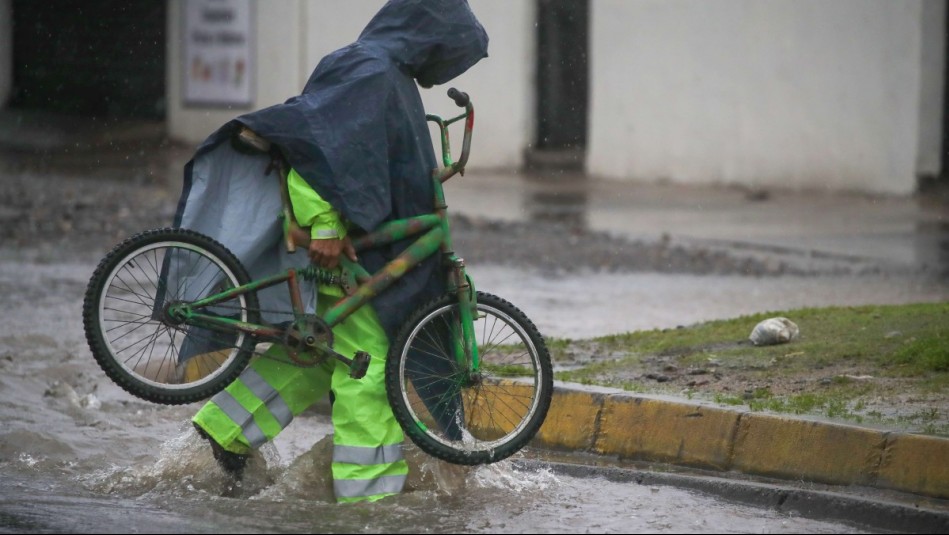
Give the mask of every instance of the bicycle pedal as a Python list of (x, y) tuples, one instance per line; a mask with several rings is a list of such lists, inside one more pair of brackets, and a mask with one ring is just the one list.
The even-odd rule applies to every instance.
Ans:
[(350, 377), (354, 379), (362, 379), (367, 373), (371, 357), (369, 353), (362, 351), (357, 351), (350, 365)]

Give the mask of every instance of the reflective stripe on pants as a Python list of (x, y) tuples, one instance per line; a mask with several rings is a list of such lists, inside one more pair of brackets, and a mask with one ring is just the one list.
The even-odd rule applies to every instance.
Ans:
[(334, 349), (346, 355), (351, 355), (361, 348), (372, 356), (366, 376), (358, 380), (350, 379), (348, 367), (340, 365), (335, 369), (332, 383), (335, 399), (332, 409), (334, 431), (334, 455), (332, 467), (336, 497), (340, 501), (372, 500), (401, 492), (409, 469), (402, 455), (403, 432), (392, 414), (386, 393), (384, 379), (385, 359), (388, 349), (388, 340), (371, 307), (363, 307), (345, 321), (346, 330), (335, 338)]
[(332, 360), (315, 367), (304, 368), (285, 363), (286, 348), (275, 345), (261, 358), (255, 360), (239, 379), (215, 396), (195, 416), (193, 420), (229, 452), (246, 453), (272, 439), (289, 424), (292, 418), (323, 397), (332, 385), (335, 398), (332, 410), (334, 430), (334, 453), (332, 468), (336, 496), (339, 501), (373, 500), (401, 492), (409, 469), (402, 455), (403, 434), (391, 411), (385, 391), (384, 372), (388, 341), (371, 307), (364, 306), (334, 329), (334, 350), (350, 357), (359, 349), (372, 355), (366, 376), (358, 380), (349, 378), (349, 367)]
[(320, 399), (329, 391), (333, 362), (328, 362), (315, 367), (305, 368), (286, 363), (286, 348), (274, 345), (262, 357), (253, 361), (237, 380), (215, 396), (195, 415), (194, 420), (199, 425), (226, 450), (236, 453), (246, 453), (272, 439), (284, 429), (295, 416)]

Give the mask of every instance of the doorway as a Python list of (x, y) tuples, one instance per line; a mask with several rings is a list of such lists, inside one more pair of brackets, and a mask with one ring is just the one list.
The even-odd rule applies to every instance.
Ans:
[(12, 4), (13, 36), (13, 85), (9, 107), (80, 115), (120, 118), (164, 119), (166, 111), (165, 95), (166, 1), (132, 2), (125, 0), (59, 0), (52, 2), (29, 0), (14, 0)]
[(587, 139), (588, 80), (588, 60), (590, 9), (589, 0), (537, 0), (536, 115), (534, 141), (525, 158), (528, 168), (555, 168), (572, 171), (583, 171)]

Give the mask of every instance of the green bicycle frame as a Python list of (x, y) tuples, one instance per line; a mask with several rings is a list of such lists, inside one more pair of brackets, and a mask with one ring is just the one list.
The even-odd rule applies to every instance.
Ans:
[[(232, 299), (240, 295), (284, 283), (288, 285), (295, 325), (301, 324), (306, 314), (299, 287), (299, 278), (323, 284), (340, 284), (347, 295), (327, 309), (322, 319), (331, 328), (343, 321), (352, 313), (389, 287), (411, 269), (434, 254), (440, 253), (448, 267), (448, 288), (458, 296), (461, 333), (453, 332), (455, 360), (472, 374), (478, 373), (480, 364), (473, 324), (477, 304), (473, 284), (466, 273), (464, 261), (453, 253), (443, 183), (457, 172), (463, 175), (470, 148), (474, 117), (473, 107), (465, 95), (464, 101), (454, 100), (466, 108), (465, 113), (447, 120), (428, 114), (426, 119), (437, 124), (440, 130), (443, 166), (433, 170), (434, 213), (387, 222), (372, 232), (353, 240), (353, 246), (357, 252), (411, 238), (416, 238), (405, 250), (375, 273), (370, 273), (357, 263), (340, 256), (341, 276), (315, 266), (288, 269), (284, 272), (224, 291), (190, 303), (178, 303), (170, 307), (169, 314), (177, 320), (209, 329), (246, 332), (263, 341), (282, 342), (289, 331), (275, 326), (256, 324), (230, 318), (200, 313), (201, 309)], [(458, 162), (452, 162), (448, 126), (461, 119), (466, 119), (462, 153)], [(352, 360), (317, 342), (310, 347), (352, 365)], [(285, 220), (284, 229), (288, 252), (293, 252), (292, 241), (288, 236), (290, 224)], [(283, 163), (277, 167), (281, 178), (281, 187), (285, 187), (287, 165)], [(287, 199), (284, 195), (283, 218), (291, 217)]]

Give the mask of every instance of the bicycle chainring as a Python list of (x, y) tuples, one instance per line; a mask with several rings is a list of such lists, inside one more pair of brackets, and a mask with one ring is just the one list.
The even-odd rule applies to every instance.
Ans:
[(307, 314), (289, 326), (284, 336), (284, 342), (287, 349), (287, 353), (292, 363), (302, 367), (310, 367), (318, 365), (325, 361), (328, 356), (314, 346), (322, 345), (330, 349), (333, 344), (333, 336), (330, 327), (319, 316)]

